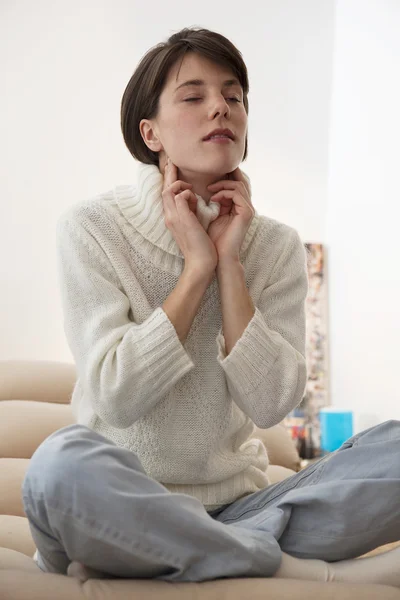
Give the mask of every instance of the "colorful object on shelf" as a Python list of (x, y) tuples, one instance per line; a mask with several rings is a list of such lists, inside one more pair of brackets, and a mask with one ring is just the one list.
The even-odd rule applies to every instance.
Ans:
[(314, 458), (319, 455), (318, 448), (316, 448), (313, 440), (314, 434), (312, 424), (308, 423), (303, 410), (299, 408), (295, 408), (285, 419), (285, 425), (290, 434), (301, 459), (309, 459)]
[(353, 414), (351, 410), (332, 407), (321, 408), (319, 413), (321, 432), (321, 450), (328, 452), (332, 452), (336, 450), (349, 438), (353, 435)]

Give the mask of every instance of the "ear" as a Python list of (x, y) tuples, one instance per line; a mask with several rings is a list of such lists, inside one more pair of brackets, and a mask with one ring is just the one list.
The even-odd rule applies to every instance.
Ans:
[(149, 149), (155, 152), (159, 152), (163, 150), (163, 146), (160, 140), (159, 140), (155, 125), (152, 120), (142, 119), (139, 125), (139, 129), (143, 140)]

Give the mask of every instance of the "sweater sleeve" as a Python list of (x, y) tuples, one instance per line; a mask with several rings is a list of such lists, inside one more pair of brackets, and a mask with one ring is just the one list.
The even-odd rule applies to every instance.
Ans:
[(78, 221), (60, 218), (57, 224), (57, 248), (58, 270), (66, 338), (76, 363), (77, 373), (84, 396), (88, 398), (95, 413), (103, 420), (114, 427), (124, 429), (149, 412), (194, 365), (179, 338), (174, 327), (161, 307), (156, 308), (140, 325), (130, 318), (130, 302), (121, 285), (108, 257), (93, 235)]
[(226, 355), (225, 340), (221, 329), (217, 337), (218, 361), (225, 373), (229, 391), (234, 401), (253, 421), (259, 428), (268, 428), (282, 421), (292, 409), (300, 403), (303, 397), (307, 380), (307, 371), (305, 353), (305, 339), (306, 323), (305, 302), (308, 291), (308, 279), (306, 250), (296, 230), (291, 229), (290, 238), (276, 263), (267, 286), (263, 289), (253, 317), (230, 353)]

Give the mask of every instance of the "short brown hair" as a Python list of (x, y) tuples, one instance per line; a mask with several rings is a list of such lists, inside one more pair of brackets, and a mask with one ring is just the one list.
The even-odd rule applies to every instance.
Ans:
[[(123, 94), (121, 105), (121, 127), (125, 143), (133, 157), (143, 163), (159, 166), (159, 153), (149, 149), (142, 138), (139, 128), (140, 120), (145, 119), (151, 119), (156, 117), (159, 109), (159, 99), (165, 84), (170, 69), (176, 62), (180, 58), (184, 59), (186, 52), (191, 51), (199, 54), (219, 65), (229, 68), (239, 80), (243, 90), (244, 107), (248, 115), (248, 98), (249, 86), (247, 69), (240, 52), (227, 38), (220, 34), (203, 28), (185, 28), (170, 36), (166, 42), (160, 43), (153, 47), (142, 57)], [(244, 155), (242, 160), (247, 159), (248, 141), (246, 135)]]

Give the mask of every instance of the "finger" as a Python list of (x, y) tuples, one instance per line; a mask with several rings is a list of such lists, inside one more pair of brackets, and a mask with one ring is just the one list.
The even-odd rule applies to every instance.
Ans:
[(169, 167), (169, 162), (167, 159), (164, 170), (163, 188), (163, 192), (166, 189), (173, 183), (171, 171)]
[(164, 215), (164, 219), (172, 219), (176, 214), (177, 209), (176, 208), (175, 199), (174, 201), (175, 195), (169, 190), (164, 190), (162, 194), (163, 207)]
[(244, 178), (242, 173), (239, 174), (244, 180), (222, 180), (214, 183), (207, 186), (212, 192), (217, 192), (224, 189), (229, 190), (235, 190), (246, 199), (247, 203), (251, 206), (253, 206), (249, 189), (246, 181)]
[(237, 194), (235, 190), (222, 190), (210, 196), (210, 200), (217, 202), (220, 201), (225, 198), (228, 199), (232, 199), (233, 201), (233, 197)]
[(197, 210), (197, 199), (193, 192), (188, 189), (181, 192), (175, 196), (175, 200), (179, 200), (183, 199), (190, 211), (196, 214)]
[(242, 170), (238, 167), (228, 175), (234, 180), (242, 183), (246, 192), (245, 196), (249, 204), (254, 208), (252, 201), (251, 184), (248, 176), (244, 174)]
[(162, 192), (162, 196), (164, 212), (164, 215), (170, 219), (176, 216), (175, 194), (185, 187), (184, 182), (178, 181), (173, 181), (173, 174), (171, 174), (170, 168), (166, 169), (166, 178), (164, 181), (164, 188)]
[[(167, 188), (163, 190), (162, 194), (164, 214), (164, 218), (172, 219), (177, 217), (177, 209), (175, 201), (176, 195), (177, 194), (192, 187), (192, 184), (179, 180), (174, 182)], [(194, 196), (196, 203), (197, 206), (197, 200)]]
[[(181, 191), (175, 195), (171, 190), (164, 194), (164, 214), (166, 218), (173, 221), (179, 219), (178, 214), (181, 210), (185, 213), (189, 210), (194, 213), (196, 213), (197, 199), (193, 193), (188, 189)], [(176, 182), (177, 185), (179, 182)]]
[(251, 206), (244, 196), (236, 190), (222, 190), (211, 196), (210, 200), (217, 202), (221, 202), (225, 199), (231, 199), (234, 204), (246, 208)]
[(171, 160), (169, 160), (168, 165), (168, 171), (169, 171), (171, 176), (172, 182), (175, 182), (178, 178), (178, 170), (176, 166), (176, 165), (173, 164)]
[(179, 180), (174, 182), (169, 186), (169, 191), (174, 192), (172, 193), (176, 194), (187, 189), (193, 188), (193, 184)]
[(184, 190), (176, 195), (175, 198), (176, 205), (180, 207), (182, 206), (187, 207), (188, 202), (188, 190)]
[(187, 195), (191, 193), (187, 190), (175, 195), (175, 203), (176, 217), (177, 221), (184, 221), (188, 219), (186, 222), (186, 226), (196, 224), (197, 218), (193, 210), (190, 209)]
[(164, 171), (164, 190), (177, 180), (177, 168), (172, 162), (169, 158), (168, 158)]

